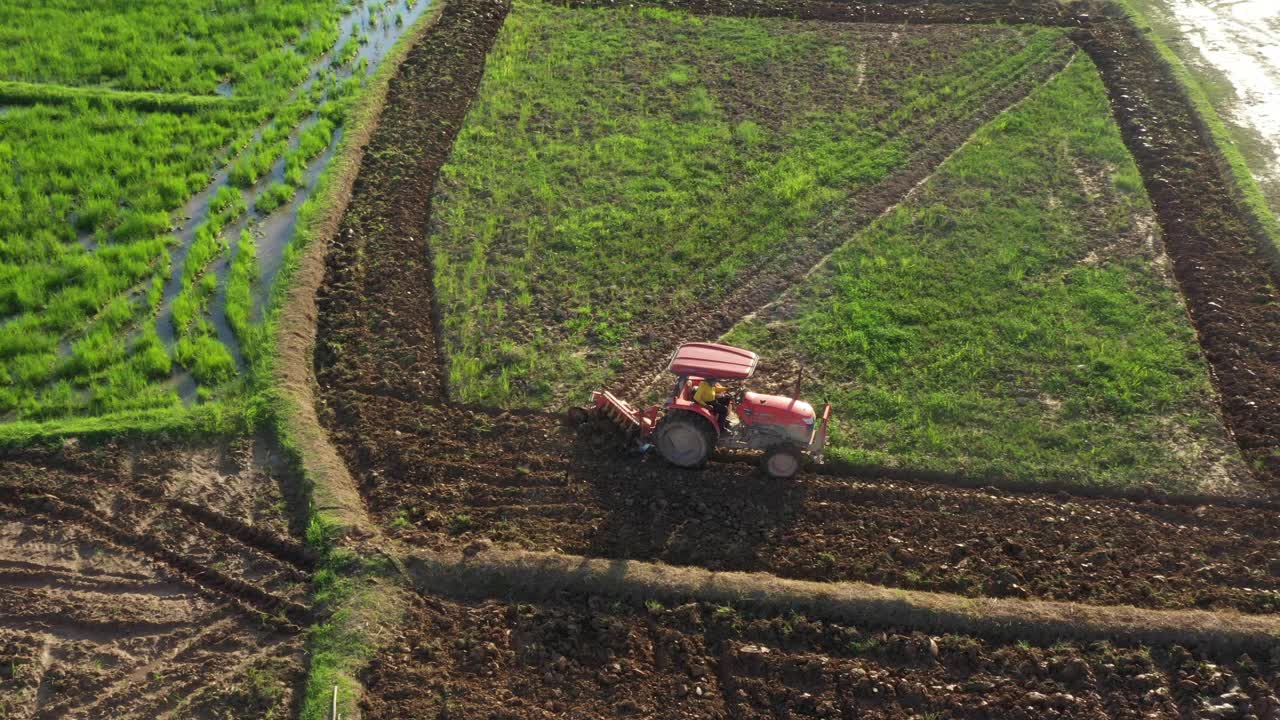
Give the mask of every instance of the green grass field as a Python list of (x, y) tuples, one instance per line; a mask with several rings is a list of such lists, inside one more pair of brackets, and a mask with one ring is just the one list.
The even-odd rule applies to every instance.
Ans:
[[(0, 210), (0, 421), (33, 421), (181, 407), (174, 374), (187, 371), (199, 386), (198, 402), (211, 402), (233, 390), (242, 374), (211, 323), (211, 304), (228, 278), (226, 318), (249, 361), (262, 355), (260, 330), (251, 327), (252, 300), (244, 297), (256, 280), (252, 259), (239, 261), (239, 229), (253, 221), (255, 187), (280, 162), (284, 172), (255, 203), (258, 216), (290, 201), (303, 184), (307, 165), (330, 145), (364, 76), (362, 60), (347, 80), (353, 57), (323, 70), (304, 91), (298, 90), (316, 62), (339, 42), (339, 19), (355, 3), (279, 0), (236, 7), (200, 0), (141, 5), (115, 0), (93, 4), (0, 2), (5, 19), (0, 38)], [(155, 327), (177, 240), (172, 231), (187, 219), (174, 212), (209, 184), (217, 168), (228, 164), (232, 183), (212, 197), (209, 217), (197, 227), (172, 307), (173, 344), (166, 346)], [(379, 17), (402, 8), (398, 5), (373, 12)]]
[(440, 178), (429, 238), (435, 254), (436, 284), (450, 358), (450, 388), (461, 400), (502, 405), (558, 405), (607, 380), (623, 363), (623, 352), (656, 326), (678, 323), (688, 306), (725, 296), (744, 273), (795, 248), (795, 238), (840, 232), (831, 214), (904, 165), (922, 138), (977, 112), (1002, 85), (1066, 52), (1059, 30), (979, 28), (948, 30), (845, 27), (788, 21), (704, 18), (656, 10), (575, 10), (517, 1), (488, 60), (483, 85)]
[(167, 0), (155, 4), (112, 0), (89, 3), (55, 0), (36, 3), (2, 0), (0, 10), (6, 22), (0, 28), (0, 67), (5, 79), (79, 86), (97, 86), (122, 90), (172, 92), (212, 95), (226, 82), (237, 96), (271, 97), (292, 86), (286, 79), (305, 71), (307, 59), (329, 50), (337, 38), (337, 18), (354, 4), (348, 0), (277, 0), (233, 5), (212, 0)]
[(1150, 482), (1168, 491), (1231, 491), (1246, 474), (1236, 449), (1220, 425), (1204, 359), (1167, 269), (1140, 177), (1109, 114), (1106, 97), (1092, 62), (1080, 55), (1066, 71), (1017, 108), (989, 124), (914, 197), (843, 246), (823, 269), (762, 317), (739, 325), (726, 339), (760, 349), (776, 365), (803, 362), (809, 373), (808, 396), (829, 398), (839, 410), (833, 455), (857, 462), (1005, 474), (1032, 480), (1075, 473), (1091, 484), (1124, 486)]

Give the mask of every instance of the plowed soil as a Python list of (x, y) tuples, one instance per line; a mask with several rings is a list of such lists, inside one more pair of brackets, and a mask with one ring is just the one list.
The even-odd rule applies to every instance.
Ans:
[(1280, 521), (1274, 509), (1216, 505), (1175, 505), (1127, 500), (953, 488), (929, 484), (808, 475), (793, 483), (768, 480), (750, 463), (719, 461), (700, 471), (676, 471), (655, 457), (621, 456), (540, 416), (490, 415), (456, 408), (433, 408), (383, 397), (377, 403), (378, 433), (368, 433), (352, 447), (364, 463), (363, 490), (374, 514), (408, 540), (438, 547), (483, 537), (527, 547), (595, 556), (637, 558), (810, 579), (857, 579), (895, 586), (979, 595), (1029, 597), (1161, 607), (1221, 607), (1268, 613), (1280, 606)]
[(1183, 505), (953, 489), (927, 485), (811, 477), (792, 483), (765, 482), (748, 464), (716, 463), (703, 472), (680, 472), (654, 460), (622, 457), (564, 430), (549, 415), (462, 409), (447, 404), (434, 317), (429, 247), (421, 239), (435, 178), (483, 72), (484, 54), (500, 27), (505, 4), (486, 2), (449, 5), (430, 39), (411, 51), (368, 153), (348, 212), (330, 257), (316, 360), (321, 389), (321, 416), (376, 516), (412, 541), (441, 545), (483, 536), (528, 547), (603, 556), (645, 558), (810, 578), (861, 579), (914, 588), (1166, 607), (1228, 607), (1264, 613), (1280, 606), (1280, 526), (1273, 510), (1225, 505)]
[(305, 606), (310, 563), (301, 546), (289, 537), (282, 486), (258, 467), (252, 442), (233, 448), (185, 449), (111, 446), (83, 451), (72, 444), (59, 451), (8, 453), (0, 462), (0, 717), (11, 718), (285, 717), (292, 712), (303, 671), (299, 630), (310, 614)]
[(796, 617), (746, 618), (730, 609), (702, 606), (634, 608), (593, 598), (572, 598), (555, 605), (460, 604), (424, 599), (403, 634), (375, 659), (365, 675), (368, 694), (363, 707), (367, 718), (454, 717), (507, 719), (556, 717), (775, 718), (1099, 718), (1274, 717), (1280, 712), (1273, 658), (1246, 658), (1223, 664), (1178, 647), (1133, 650), (1102, 643), (1084, 647), (1061, 643), (1050, 648), (987, 643), (963, 636), (932, 637), (907, 631), (873, 632)]

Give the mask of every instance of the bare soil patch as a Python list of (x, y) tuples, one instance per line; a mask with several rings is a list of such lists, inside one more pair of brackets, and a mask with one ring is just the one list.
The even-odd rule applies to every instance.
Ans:
[(597, 598), (570, 597), (548, 604), (458, 603), (423, 598), (401, 636), (374, 660), (364, 676), (368, 693), (363, 709), (370, 718), (450, 716), (516, 718), (568, 715), (576, 717), (834, 717), (1167, 718), (1202, 716), (1211, 710), (1267, 717), (1280, 709), (1271, 659), (1242, 658), (1225, 664), (1176, 646), (1146, 650), (1115, 647), (1107, 643), (1043, 647), (983, 642), (963, 635), (929, 636), (905, 630), (870, 632), (857, 627), (813, 621), (802, 616), (752, 618), (730, 608), (699, 605), (634, 607)]
[(1001, 597), (1027, 597), (1168, 608), (1203, 607), (1268, 612), (1280, 606), (1280, 576), (1273, 575), (1269, 559), (1280, 555), (1280, 525), (1273, 508), (1224, 505), (1180, 505), (1058, 494), (955, 488), (920, 483), (811, 475), (794, 482), (777, 482), (762, 476), (753, 463), (726, 456), (700, 471), (675, 471), (656, 457), (624, 456), (560, 428), (547, 416), (492, 415), (455, 408), (435, 408), (370, 396), (360, 404), (376, 405), (382, 431), (369, 431), (351, 448), (361, 462), (354, 468), (373, 515), (402, 539), (439, 548), (483, 538), (527, 548), (603, 557), (647, 559), (726, 570), (765, 571), (788, 577), (824, 580), (859, 580), (899, 587)]
[(284, 717), (291, 713), (304, 670), (299, 626), (306, 622), (310, 560), (300, 544), (289, 536), (286, 494), (292, 491), (268, 474), (268, 450), (249, 441), (234, 446), (179, 449), (157, 446), (116, 446), (82, 449), (72, 443), (59, 450), (7, 452), (0, 475), (0, 662), (9, 673), (0, 677), (0, 715), (18, 718), (109, 717)]

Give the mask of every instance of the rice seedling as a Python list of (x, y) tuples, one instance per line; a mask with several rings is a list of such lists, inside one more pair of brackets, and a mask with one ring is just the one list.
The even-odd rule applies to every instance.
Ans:
[[(119, 0), (85, 6), (58, 2), (37, 6), (0, 0), (6, 21), (0, 32), (4, 77), (0, 82), (0, 165), (15, 171), (0, 178), (0, 418), (44, 419), (73, 414), (172, 406), (177, 397), (167, 382), (174, 371), (185, 368), (203, 384), (202, 397), (218, 397), (212, 388), (236, 376), (232, 352), (221, 344), (211, 322), (219, 277), (209, 270), (230, 254), (221, 230), (247, 212), (245, 189), (269, 176), (283, 177), (257, 209), (287, 201), (305, 182), (307, 161), (328, 146), (362, 80), (328, 71), (304, 86), (314, 61), (335, 49), (339, 18), (353, 3), (281, 0), (234, 8), (215, 7), (207, 0), (182, 0), (162, 6), (139, 6)], [(209, 216), (195, 232), (172, 304), (175, 346), (166, 348), (153, 327), (163, 304), (176, 227), (186, 219), (174, 212), (209, 183), (217, 167), (228, 162), (231, 187), (219, 187), (208, 201)], [(240, 327), (236, 335), (252, 336), (251, 328)]]

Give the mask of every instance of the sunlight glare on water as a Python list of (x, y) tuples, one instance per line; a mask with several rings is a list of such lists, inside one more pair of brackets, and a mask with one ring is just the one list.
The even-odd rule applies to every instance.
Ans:
[(1269, 176), (1280, 180), (1280, 0), (1168, 0), (1168, 8), (1181, 33), (1200, 53), (1208, 64), (1223, 75), (1232, 86), (1238, 99), (1225, 113), (1238, 125), (1254, 130), (1271, 151)]

